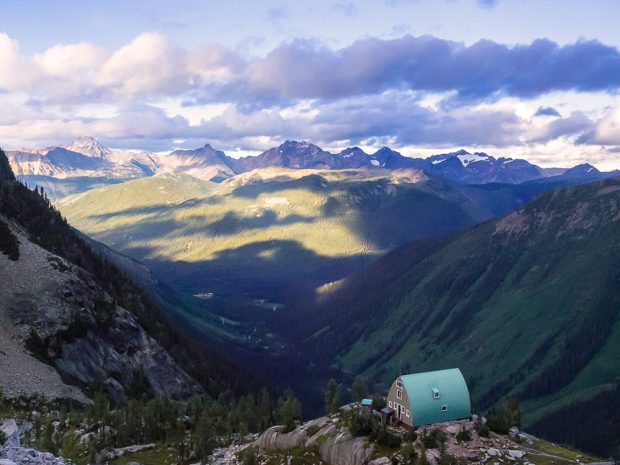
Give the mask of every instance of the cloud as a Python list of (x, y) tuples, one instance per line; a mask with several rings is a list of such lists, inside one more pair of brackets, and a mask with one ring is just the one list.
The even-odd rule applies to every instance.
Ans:
[(0, 88), (10, 91), (25, 91), (43, 100), (48, 99), (53, 102), (129, 100), (167, 95), (184, 96), (199, 103), (216, 101), (257, 105), (288, 105), (300, 99), (339, 99), (362, 95), (380, 94), (388, 90), (405, 89), (428, 93), (454, 92), (456, 100), (462, 103), (506, 96), (530, 98), (556, 91), (592, 92), (596, 91), (617, 92), (620, 88), (620, 52), (614, 47), (595, 41), (583, 41), (561, 46), (547, 39), (536, 40), (530, 44), (510, 46), (486, 40), (469, 45), (428, 36), (416, 37), (408, 36), (392, 39), (365, 38), (336, 51), (315, 40), (299, 39), (283, 43), (264, 56), (246, 58), (227, 48), (216, 44), (206, 45), (193, 50), (183, 49), (159, 33), (144, 33), (113, 52), (91, 44), (57, 45), (33, 57), (21, 57), (17, 43), (5, 34), (0, 34)]
[(561, 115), (555, 108), (551, 107), (540, 106), (537, 110), (534, 116), (548, 116), (561, 117)]
[(546, 39), (537, 40), (527, 45), (508, 46), (484, 39), (469, 46), (460, 43), (427, 36), (420, 37), (406, 36), (389, 40), (370, 38), (359, 40), (341, 50), (333, 50), (316, 41), (299, 39), (280, 45), (262, 58), (249, 61), (245, 72), (222, 88), (218, 98), (263, 100), (268, 103), (306, 98), (335, 99), (358, 95), (377, 94), (389, 89), (408, 89), (431, 93), (453, 91), (462, 102), (508, 95), (524, 98), (530, 98), (556, 91), (617, 91), (620, 87), (620, 52), (615, 48), (596, 41), (582, 41), (563, 46)]
[(478, 0), (478, 5), (484, 8), (492, 9), (492, 8), (496, 7), (499, 2), (499, 0)]
[(352, 17), (356, 16), (359, 12), (359, 7), (354, 3), (344, 3), (338, 2), (333, 5), (333, 9), (340, 13), (345, 17)]
[(620, 145), (620, 107), (612, 109), (596, 122), (590, 130), (586, 132), (579, 138), (577, 142), (583, 144), (588, 144), (611, 145), (611, 146)]

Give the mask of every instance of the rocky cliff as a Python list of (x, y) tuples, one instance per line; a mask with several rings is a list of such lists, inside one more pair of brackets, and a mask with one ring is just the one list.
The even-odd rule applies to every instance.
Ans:
[(199, 386), (179, 367), (168, 353), (146, 333), (133, 315), (120, 306), (103, 289), (91, 274), (32, 243), (17, 230), (13, 230), (19, 242), (20, 254), (17, 262), (0, 254), (0, 308), (0, 372), (7, 375), (0, 377), (0, 385), (8, 396), (38, 394), (46, 398), (69, 397), (84, 401), (83, 387), (91, 391), (103, 387), (117, 399), (122, 400), (133, 390), (142, 390), (175, 398), (185, 397), (200, 392)]

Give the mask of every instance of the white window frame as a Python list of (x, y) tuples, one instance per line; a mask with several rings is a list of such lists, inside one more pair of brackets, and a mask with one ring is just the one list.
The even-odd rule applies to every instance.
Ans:
[(398, 399), (402, 399), (402, 390), (397, 390), (397, 397)]
[(391, 400), (388, 402), (388, 404), (389, 408), (393, 408), (393, 404)]
[(402, 389), (403, 387), (403, 386), (402, 382), (397, 380), (396, 383), (397, 388), (398, 388)]
[(401, 414), (405, 414), (405, 408), (402, 404), (400, 407), (401, 411)]
[(433, 396), (434, 399), (439, 399), (441, 396), (440, 392), (438, 388), (432, 388)]
[(410, 416), (410, 410), (406, 410), (406, 417), (409, 418)]
[(448, 406), (447, 404), (443, 404), (441, 407), (441, 411), (443, 412), (447, 412), (448, 410)]

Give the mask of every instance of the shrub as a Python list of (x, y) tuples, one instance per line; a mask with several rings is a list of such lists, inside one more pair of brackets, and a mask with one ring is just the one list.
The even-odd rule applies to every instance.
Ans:
[(398, 447), (401, 445), (402, 441), (400, 437), (390, 432), (387, 428), (382, 427), (377, 430), (372, 432), (370, 438), (374, 440), (378, 445), (389, 448), (393, 449)]
[(412, 430), (408, 430), (403, 437), (403, 440), (406, 442), (415, 442), (417, 439), (417, 434), (416, 432)]
[(19, 243), (16, 237), (12, 232), (4, 221), (0, 220), (0, 252), (8, 256), (9, 259), (16, 261), (19, 259)]
[(312, 426), (308, 427), (306, 431), (309, 437), (311, 437), (313, 436), (320, 431), (321, 427), (318, 425), (310, 425)]
[(416, 450), (412, 445), (406, 445), (401, 449), (401, 453), (403, 457), (403, 465), (414, 465), (416, 462), (417, 455)]
[(241, 455), (241, 464), (244, 465), (258, 465), (259, 461), (256, 451), (257, 450), (253, 447), (249, 447), (243, 451)]
[(447, 435), (443, 430), (439, 429), (433, 429), (429, 434), (425, 434), (422, 439), (425, 449), (439, 449), (444, 445), (447, 440)]
[(459, 441), (463, 442), (470, 441), (471, 439), (471, 435), (469, 431), (464, 428), (460, 428), (462, 429), (457, 433), (456, 438)]
[(488, 437), (490, 431), (488, 426), (485, 422), (484, 424), (480, 418), (476, 423), (475, 425), (475, 429), (479, 436), (484, 437)]

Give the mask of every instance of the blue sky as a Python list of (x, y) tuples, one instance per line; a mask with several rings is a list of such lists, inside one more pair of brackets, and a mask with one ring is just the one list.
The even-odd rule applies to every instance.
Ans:
[(619, 0), (501, 0), (259, 1), (132, 1), (4, 0), (0, 30), (0, 101), (7, 110), (0, 118), (0, 143), (8, 147), (62, 143), (78, 135), (92, 135), (115, 147), (160, 150), (211, 143), (233, 154), (256, 153), (287, 138), (306, 139), (334, 149), (356, 144), (369, 149), (389, 145), (414, 156), (463, 147), (503, 155), (524, 157), (546, 166), (564, 166), (587, 160), (603, 168), (620, 167), (620, 63)]

